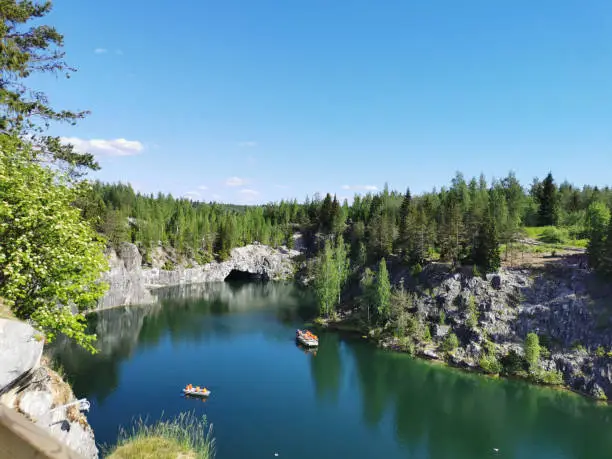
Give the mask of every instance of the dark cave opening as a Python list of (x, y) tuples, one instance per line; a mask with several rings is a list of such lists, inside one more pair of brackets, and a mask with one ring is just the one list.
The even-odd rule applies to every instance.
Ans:
[(265, 274), (246, 272), (248, 271), (242, 271), (233, 269), (228, 275), (225, 279), (225, 281), (258, 281), (267, 280), (267, 276)]

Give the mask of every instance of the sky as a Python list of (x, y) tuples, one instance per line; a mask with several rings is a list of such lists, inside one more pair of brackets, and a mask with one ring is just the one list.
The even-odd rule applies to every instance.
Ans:
[(68, 80), (51, 76), (33, 80), (37, 87), (47, 92), (54, 108), (91, 109), (91, 115), (76, 126), (53, 126), (52, 133), (69, 139), (77, 148), (95, 153), (103, 169), (90, 177), (112, 182), (131, 182), (135, 189), (147, 193), (161, 191), (204, 201), (256, 203), (330, 192), (342, 198), (384, 187), (421, 193), (448, 184), (457, 170), (469, 177), (484, 173), (488, 179), (504, 177), (512, 169), (524, 185), (552, 170), (555, 180), (603, 186), (612, 182), (612, 3), (608, 0), (497, 0), (381, 0), (216, 0), (104, 0), (54, 0), (54, 10), (45, 20), (65, 35), (66, 60), (79, 70)]

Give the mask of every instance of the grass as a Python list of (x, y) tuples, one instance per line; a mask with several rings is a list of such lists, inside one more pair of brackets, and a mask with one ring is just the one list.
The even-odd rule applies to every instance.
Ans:
[(528, 238), (536, 240), (540, 242), (552, 244), (553, 248), (558, 248), (561, 246), (565, 246), (579, 248), (586, 248), (588, 241), (587, 239), (575, 239), (571, 237), (566, 229), (552, 226), (544, 226), (542, 227), (525, 227), (524, 230)]
[(112, 449), (106, 457), (111, 459), (212, 459), (215, 455), (215, 442), (212, 436), (212, 426), (207, 428), (206, 417), (198, 418), (192, 413), (182, 413), (172, 420), (162, 420), (149, 426), (142, 418), (137, 421), (130, 431), (121, 428), (117, 446)]

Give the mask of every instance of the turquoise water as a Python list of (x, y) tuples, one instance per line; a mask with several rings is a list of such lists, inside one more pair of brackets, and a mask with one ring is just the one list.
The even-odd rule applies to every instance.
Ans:
[[(145, 417), (154, 420), (187, 411), (205, 414), (213, 425), (219, 459), (272, 458), (276, 452), (279, 458), (449, 458), (468, 459), (493, 457), (531, 459), (612, 458), (612, 410), (572, 394), (527, 385), (520, 382), (493, 380), (379, 350), (365, 342), (330, 333), (320, 334), (320, 348), (316, 355), (297, 348), (294, 339), (295, 328), (312, 313), (312, 298), (306, 292), (288, 284), (236, 284), (222, 283), (161, 291), (158, 305), (112, 309), (91, 316), (91, 327), (98, 333), (101, 352), (91, 357), (68, 345), (58, 350), (58, 357), (79, 396), (88, 398), (92, 403), (89, 419), (99, 443), (113, 444), (121, 425), (129, 427), (134, 418)], [(187, 383), (209, 387), (213, 395), (206, 401), (181, 397), (180, 390)]]

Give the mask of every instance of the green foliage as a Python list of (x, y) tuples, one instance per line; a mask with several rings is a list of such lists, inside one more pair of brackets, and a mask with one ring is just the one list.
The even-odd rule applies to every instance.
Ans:
[(473, 250), (473, 256), (474, 263), (486, 272), (493, 272), (498, 270), (501, 265), (501, 261), (499, 251), (499, 237), (495, 219), (492, 215), (488, 215), (479, 226)]
[(422, 273), (423, 269), (423, 268), (420, 263), (416, 263), (412, 268), (411, 270), (411, 274), (413, 277), (417, 277)]
[(413, 300), (412, 296), (406, 291), (402, 282), (398, 288), (393, 289), (390, 300), (391, 308), (391, 313), (396, 336), (403, 337), (411, 327), (411, 315), (407, 310), (412, 306)]
[(603, 346), (600, 346), (596, 349), (595, 353), (597, 357), (601, 358), (605, 356), (606, 354), (606, 352)]
[(441, 325), (445, 325), (446, 318), (446, 314), (444, 310), (442, 309), (441, 308), (439, 315), (439, 324)]
[[(44, 167), (34, 161), (31, 146), (12, 137), (0, 134), (0, 239), (2, 243), (0, 247), (0, 294), (10, 306), (17, 318), (30, 320), (45, 333), (49, 342), (60, 332), (92, 351), (95, 337), (85, 334), (85, 320), (82, 313), (94, 304), (103, 294), (106, 286), (99, 281), (101, 273), (109, 268), (103, 252), (104, 243), (81, 217), (81, 212), (71, 204), (88, 189), (86, 184), (73, 181), (66, 173)], [(71, 314), (71, 306), (75, 307), (77, 314)]]
[(535, 197), (539, 204), (538, 216), (540, 226), (555, 225), (557, 224), (559, 213), (559, 208), (558, 191), (551, 173), (550, 172), (541, 183), (537, 184), (534, 191)]
[(491, 374), (498, 374), (502, 372), (503, 368), (502, 364), (498, 361), (495, 355), (487, 353), (482, 355), (479, 361), (479, 365), (484, 372)]
[(479, 365), (484, 372), (491, 374), (500, 374), (503, 370), (503, 365), (497, 360), (496, 353), (495, 345), (490, 341), (485, 341), (483, 348), (483, 352), (479, 361)]
[(378, 272), (376, 276), (375, 286), (376, 290), (375, 304), (379, 317), (386, 321), (390, 316), (390, 310), (391, 288), (385, 259), (384, 258), (380, 260)]
[(161, 269), (163, 270), (170, 271), (174, 270), (176, 267), (175, 263), (170, 260), (166, 260), (163, 265)]
[(467, 302), (466, 311), (467, 316), (466, 319), (466, 325), (470, 328), (475, 329), (478, 325), (479, 313), (474, 296), (470, 295)]
[(430, 342), (432, 339), (431, 330), (428, 324), (423, 324), (422, 327), (422, 338), (424, 342)]
[(449, 333), (444, 340), (441, 347), (443, 351), (449, 353), (455, 350), (459, 345), (459, 341), (457, 337), (454, 333)]
[(36, 147), (31, 154), (34, 160), (38, 161), (51, 159), (57, 164), (68, 169), (73, 176), (78, 174), (79, 169), (100, 169), (92, 155), (76, 153), (72, 146), (63, 145), (58, 137), (42, 135), (51, 121), (73, 123), (85, 116), (87, 112), (74, 112), (53, 109), (49, 104), (45, 94), (27, 87), (28, 78), (40, 74), (49, 73), (69, 77), (74, 70), (66, 64), (62, 50), (63, 37), (55, 28), (40, 22), (51, 10), (51, 1), (35, 1), (1, 0), (0, 5), (0, 16), (3, 21), (0, 32), (0, 132), (22, 139), (28, 139)]
[(589, 242), (587, 248), (587, 254), (590, 266), (599, 271), (606, 271), (606, 266), (603, 262), (606, 249), (607, 231), (610, 220), (610, 210), (604, 203), (597, 201), (590, 204), (587, 210), (586, 217), (586, 225)]
[(539, 338), (537, 334), (532, 332), (527, 334), (524, 345), (525, 358), (530, 372), (534, 372), (537, 370), (540, 358), (540, 349)]
[(524, 358), (512, 349), (509, 353), (501, 358), (500, 362), (503, 368), (503, 370), (506, 374), (515, 375), (519, 374), (524, 371), (526, 366), (526, 362)]
[(540, 233), (539, 240), (546, 243), (557, 244), (565, 243), (569, 239), (569, 235), (567, 230), (555, 227), (547, 227)]
[(530, 374), (533, 381), (540, 384), (553, 385), (563, 385), (563, 377), (561, 372), (556, 370), (551, 370), (547, 371), (539, 368)]
[(340, 303), (340, 295), (349, 273), (349, 265), (348, 254), (342, 236), (338, 236), (335, 246), (331, 240), (327, 240), (324, 248), (322, 252), (318, 257), (315, 266), (315, 274), (314, 287), (316, 296), (319, 306), (320, 313), (328, 318), (334, 310), (336, 305)]

